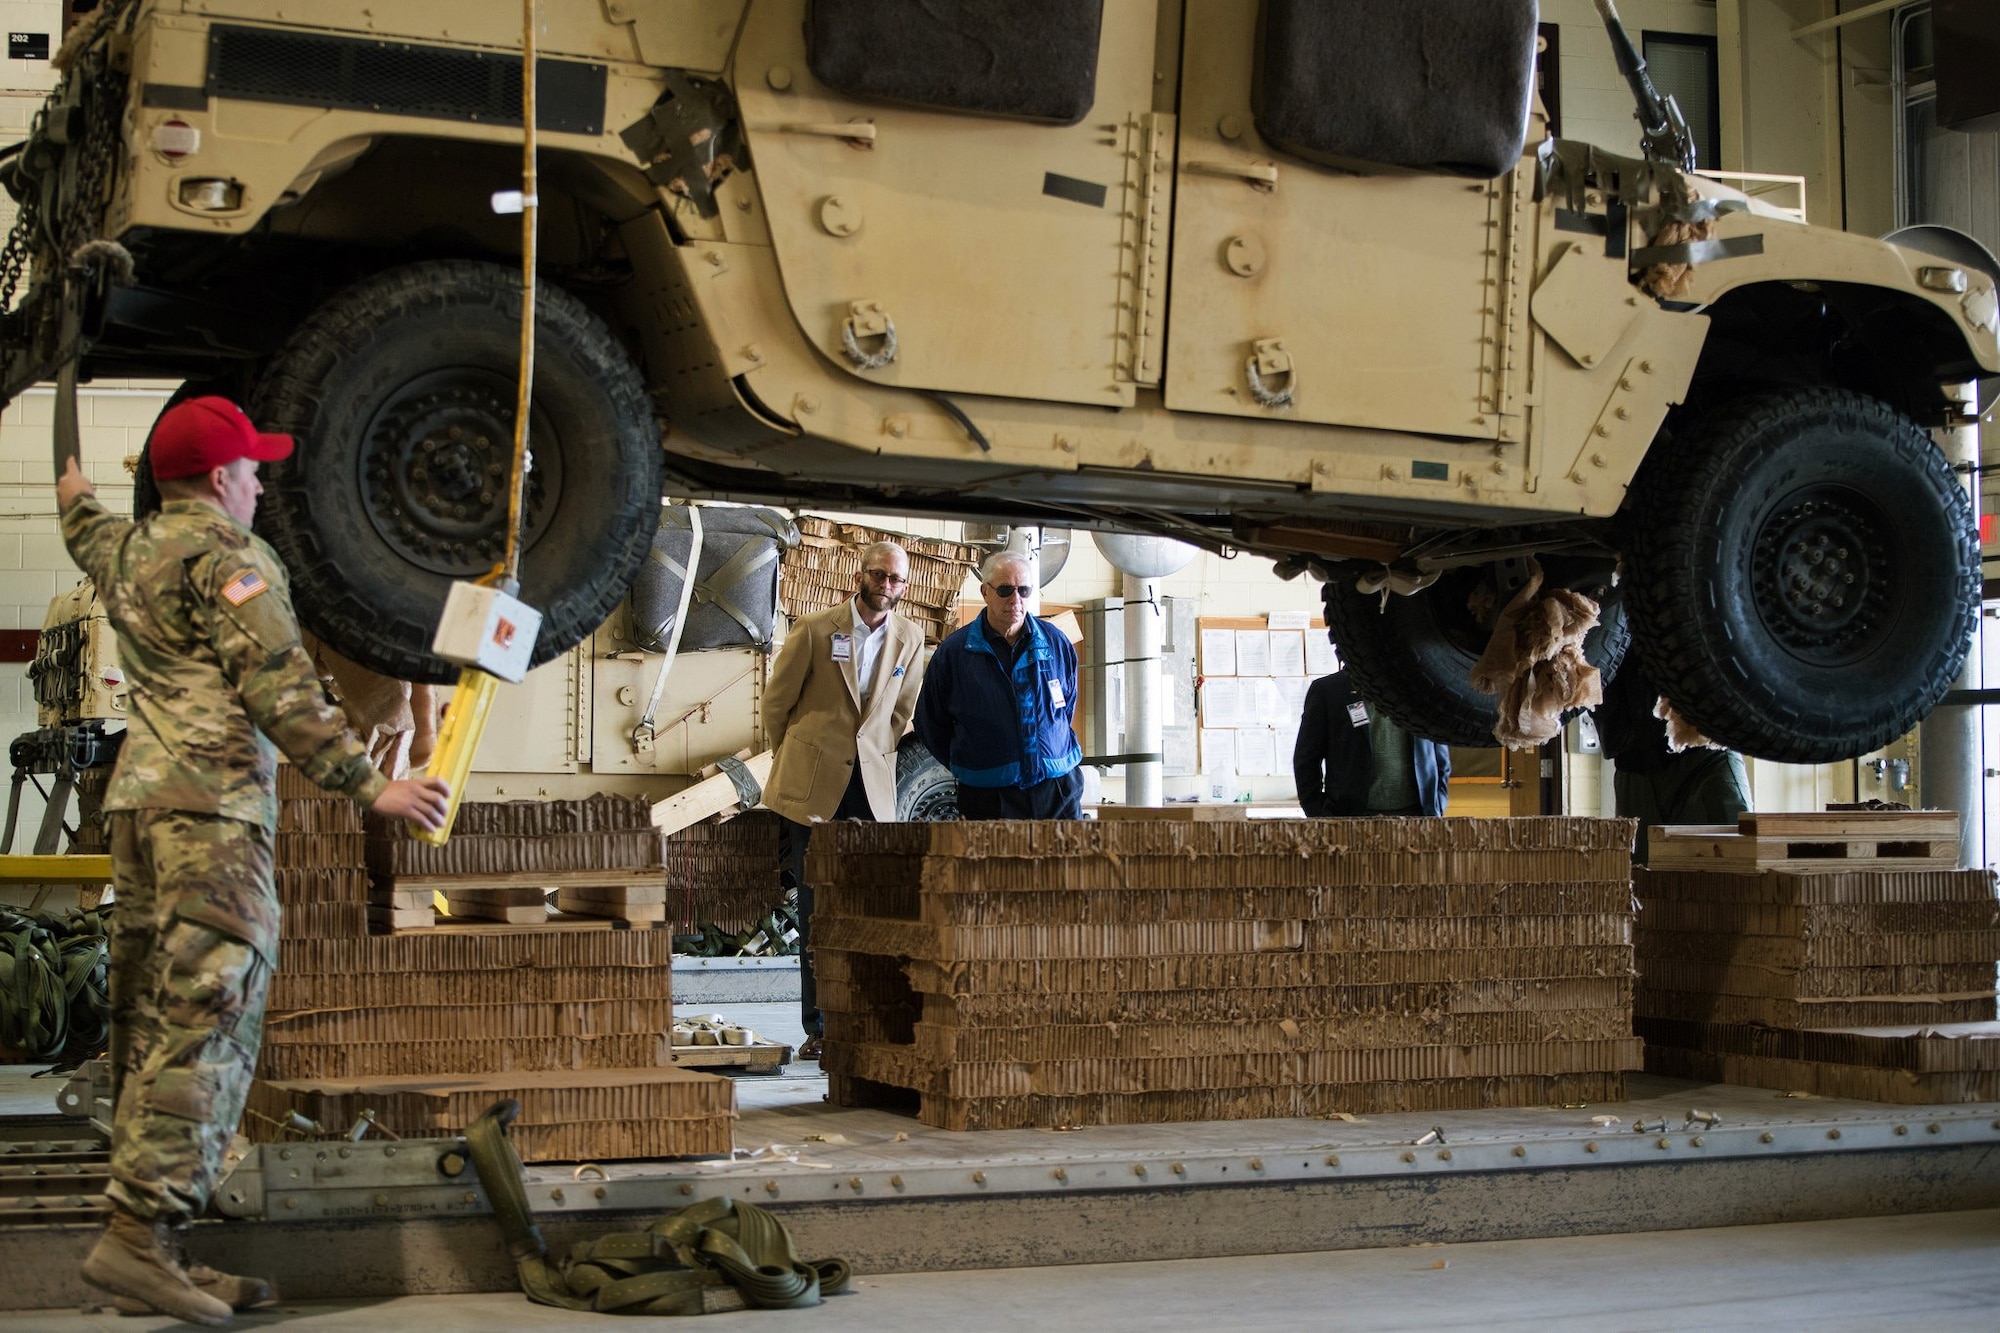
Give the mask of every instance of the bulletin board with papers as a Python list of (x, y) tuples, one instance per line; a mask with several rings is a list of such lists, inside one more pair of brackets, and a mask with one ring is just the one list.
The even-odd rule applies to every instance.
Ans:
[(1307, 687), (1312, 680), (1341, 669), (1323, 620), (1303, 612), (1275, 612), (1261, 617), (1203, 617), (1197, 622), (1198, 652), (1200, 765), (1204, 777), (1234, 779), (1289, 775)]

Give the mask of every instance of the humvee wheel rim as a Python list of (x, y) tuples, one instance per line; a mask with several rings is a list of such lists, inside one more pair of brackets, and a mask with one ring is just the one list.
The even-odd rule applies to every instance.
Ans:
[[(361, 497), (367, 517), (384, 542), (413, 565), (451, 578), (483, 574), (500, 559), (504, 544), (514, 388), (502, 375), (467, 367), (436, 370), (395, 388), (370, 420), (359, 456)], [(561, 491), (561, 446), (552, 424), (537, 410), (531, 423), (532, 466), (524, 495), (524, 547), (531, 547), (547, 525)]]
[(1890, 596), (1898, 575), (1886, 542), (1887, 525), (1874, 505), (1859, 494), (1844, 488), (1822, 487), (1799, 493), (1761, 525), (1751, 561), (1759, 613), (1773, 636), (1799, 659), (1817, 666), (1839, 666), (1865, 656), (1889, 621)]

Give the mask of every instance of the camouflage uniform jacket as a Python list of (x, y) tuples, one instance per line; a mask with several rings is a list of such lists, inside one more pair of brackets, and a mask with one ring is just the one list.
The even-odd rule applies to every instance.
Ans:
[(106, 810), (169, 809), (218, 815), (276, 829), (275, 768), (279, 747), (313, 782), (368, 804), (388, 785), (325, 692), (301, 643), (283, 564), (265, 542), (218, 508), (200, 501), (170, 500), (161, 512), (137, 523), (115, 517), (93, 496), (84, 496), (63, 513), (62, 526), (69, 552), (93, 581), (114, 626), (130, 692), (128, 733), (103, 805)]

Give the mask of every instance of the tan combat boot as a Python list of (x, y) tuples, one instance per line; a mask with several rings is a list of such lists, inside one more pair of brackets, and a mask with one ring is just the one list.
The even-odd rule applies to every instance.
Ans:
[(142, 1302), (153, 1310), (196, 1324), (219, 1328), (230, 1323), (232, 1311), (227, 1303), (197, 1288), (173, 1257), (169, 1224), (143, 1220), (114, 1206), (107, 1229), (82, 1266), (82, 1277), (94, 1286)]
[[(229, 1274), (192, 1260), (187, 1246), (192, 1223), (183, 1223), (171, 1227), (169, 1232), (170, 1254), (198, 1289), (224, 1302), (238, 1312), (275, 1304), (277, 1298), (271, 1285), (266, 1279)], [(114, 1301), (114, 1307), (120, 1315), (139, 1316), (154, 1313), (149, 1307), (128, 1297), (121, 1297)]]

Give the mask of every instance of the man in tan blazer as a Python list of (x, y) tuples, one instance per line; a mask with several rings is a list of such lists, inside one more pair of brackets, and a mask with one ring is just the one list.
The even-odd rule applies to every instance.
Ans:
[(797, 887), (801, 940), (802, 1021), (809, 1040), (800, 1049), (801, 1059), (818, 1059), (821, 1028), (809, 947), (813, 893), (804, 876), (805, 851), (813, 824), (838, 818), (895, 820), (897, 745), (914, 712), (920, 686), (921, 629), (894, 612), (908, 585), (908, 555), (892, 542), (878, 542), (863, 550), (854, 597), (830, 609), (796, 619), (772, 667), (763, 698), (767, 730), (776, 751), (763, 802), (784, 819), (780, 851), (782, 875)]

